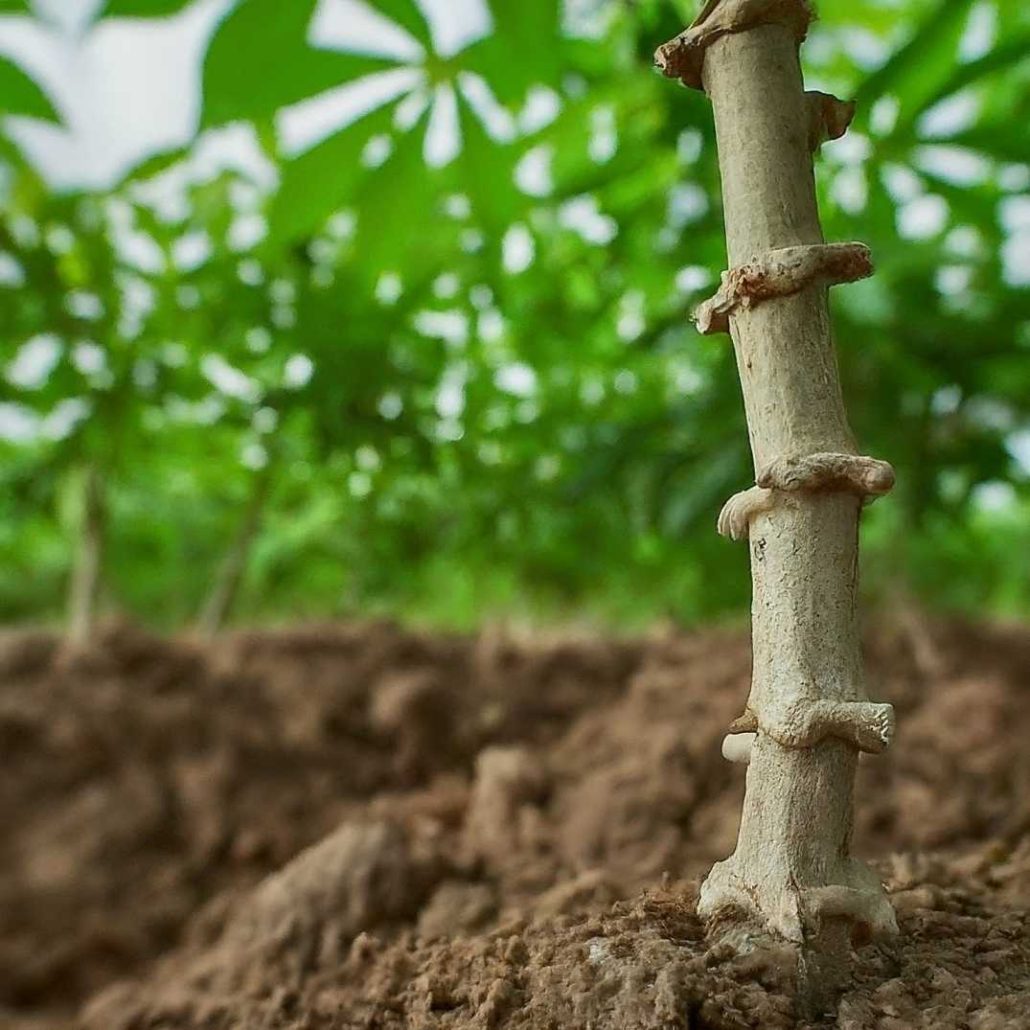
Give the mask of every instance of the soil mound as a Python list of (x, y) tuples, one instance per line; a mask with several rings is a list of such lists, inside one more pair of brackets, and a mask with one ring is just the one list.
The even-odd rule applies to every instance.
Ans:
[[(693, 910), (693, 879), (732, 849), (744, 775), (721, 759), (718, 743), (746, 697), (750, 658), (746, 636), (736, 633), (662, 633), (634, 641), (520, 638), (494, 631), (473, 638), (430, 636), (374, 624), (234, 635), (211, 645), (163, 640), (126, 626), (111, 627), (88, 652), (68, 655), (46, 634), (19, 634), (0, 641), (0, 733), (7, 774), (0, 782), (0, 810), (10, 831), (0, 842), (0, 1014), (23, 1026), (57, 1026), (92, 994), (80, 1024), (95, 1030), (220, 1027), (791, 1027), (791, 970), (765, 957), (756, 964), (705, 947)], [(872, 693), (898, 706), (900, 739), (890, 755), (861, 764), (856, 851), (881, 857), (904, 927), (900, 941), (863, 949), (838, 1019), (841, 1027), (1027, 1027), (1030, 1018), (1030, 750), (1023, 745), (1030, 727), (1030, 632), (910, 621), (868, 635)]]

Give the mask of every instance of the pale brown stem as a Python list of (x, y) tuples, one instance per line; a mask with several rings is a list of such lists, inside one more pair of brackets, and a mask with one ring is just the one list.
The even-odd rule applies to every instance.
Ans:
[(812, 160), (812, 98), (804, 93), (797, 49), (811, 15), (805, 0), (713, 0), (692, 28), (661, 50), (657, 59), (693, 85), (702, 84), (714, 108), (731, 274), (709, 308), (714, 319), (724, 318), (734, 343), (758, 486), (731, 499), (720, 518), (720, 530), (735, 538), (749, 537), (753, 587), (753, 678), (745, 715), (733, 726), (743, 739), (725, 746), (728, 758), (748, 762), (746, 793), (736, 851), (712, 870), (702, 887), (699, 909), (713, 926), (740, 916), (817, 956), (802, 966), (824, 982), (843, 961), (849, 936), (896, 931), (893, 911), (876, 877), (849, 855), (855, 770), (858, 752), (884, 750), (893, 732), (893, 710), (866, 698), (856, 616), (858, 521), (862, 499), (886, 492), (894, 482), (890, 465), (858, 455), (842, 399), (827, 304), (827, 284), (869, 274), (868, 252), (855, 245), (825, 246), (817, 211)]

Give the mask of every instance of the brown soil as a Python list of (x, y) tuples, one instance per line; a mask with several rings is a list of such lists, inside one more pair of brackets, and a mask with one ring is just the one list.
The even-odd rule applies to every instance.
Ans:
[[(743, 775), (719, 757), (719, 741), (746, 697), (750, 653), (744, 635), (660, 633), (638, 641), (519, 638), (493, 631), (475, 638), (424, 636), (379, 624), (233, 636), (210, 646), (162, 640), (125, 626), (111, 629), (87, 652), (69, 655), (48, 634), (17, 634), (0, 641), (0, 817), (0, 1026), (102, 1030), (257, 1028), (793, 1028), (794, 970), (790, 952), (764, 946), (742, 957), (705, 941), (692, 907), (698, 876), (733, 848)], [(829, 1025), (858, 1030), (1030, 1028), (1030, 632), (908, 621), (870, 634), (868, 651), (875, 693), (897, 704), (901, 735), (890, 755), (861, 764), (856, 851), (878, 859), (899, 913), (901, 938), (857, 951), (853, 979)]]

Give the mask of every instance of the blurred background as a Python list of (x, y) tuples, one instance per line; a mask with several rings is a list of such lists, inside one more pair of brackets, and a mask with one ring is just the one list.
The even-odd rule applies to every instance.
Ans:
[[(711, 113), (706, 99), (656, 75), (650, 55), (694, 17), (694, 3), (677, 0), (0, 0), (0, 620), (68, 624), (79, 637), (114, 612), (162, 628), (385, 614), (433, 626), (469, 628), (491, 618), (625, 627), (731, 618), (748, 608), (747, 553), (714, 533), (719, 506), (754, 476), (729, 340), (697, 335), (688, 313), (716, 287), (725, 256)], [(845, 394), (862, 450), (894, 463), (899, 486), (864, 518), (863, 586), (873, 603), (927, 606), (981, 616), (1026, 616), (1030, 594), (1030, 9), (1004, 0), (823, 0), (803, 56), (808, 86), (859, 101), (852, 131), (822, 149), (817, 171), (826, 238), (870, 244), (877, 276), (831, 293)]]

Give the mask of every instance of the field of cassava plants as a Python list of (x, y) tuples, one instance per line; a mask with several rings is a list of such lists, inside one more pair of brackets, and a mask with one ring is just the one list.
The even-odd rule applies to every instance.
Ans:
[(0, 0), (0, 695), (0, 1026), (32, 1030), (1030, 1030), (1030, 38), (1030, 12), (1001, 0), (229, 0)]

